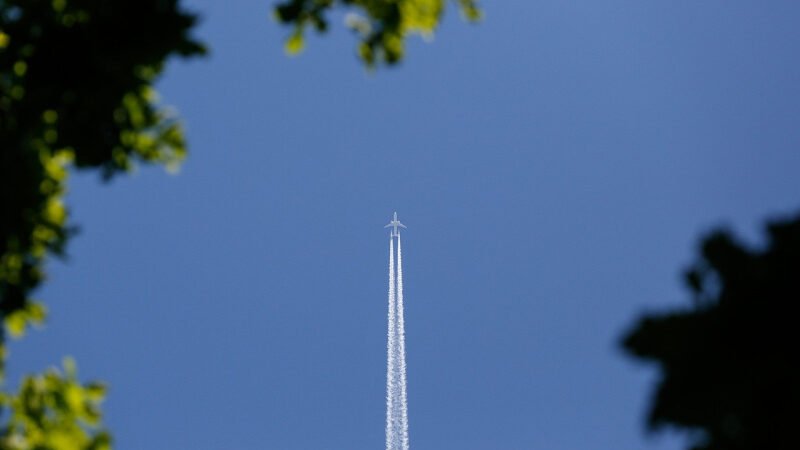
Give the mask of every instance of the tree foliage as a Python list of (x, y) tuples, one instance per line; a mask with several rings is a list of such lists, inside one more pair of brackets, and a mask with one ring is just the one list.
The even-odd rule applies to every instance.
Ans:
[(64, 358), (64, 373), (56, 369), (51, 369), (44, 374), (26, 377), (17, 393), (13, 395), (4, 395), (0, 397), (0, 404), (11, 409), (12, 413), (0, 439), (0, 448), (7, 450), (44, 449), (65, 450), (79, 449), (92, 450), (105, 450), (110, 448), (111, 442), (110, 434), (101, 427), (101, 412), (99, 407), (105, 396), (105, 387), (98, 383), (81, 384), (77, 379), (75, 364), (70, 358)]
[[(153, 84), (170, 56), (189, 57), (205, 53), (204, 47), (188, 35), (197, 19), (179, 7), (177, 0), (0, 0), (0, 319), (0, 383), (6, 358), (5, 335), (22, 336), (27, 327), (44, 322), (46, 306), (30, 297), (45, 278), (44, 266), (49, 256), (62, 256), (73, 230), (63, 199), (67, 175), (71, 169), (96, 169), (106, 181), (140, 163), (159, 163), (173, 169), (187, 151), (179, 120), (158, 106)], [(100, 404), (105, 392), (100, 384), (80, 384), (72, 361), (68, 359), (63, 372), (53, 369), (44, 374), (25, 377), (17, 393), (0, 393), (0, 407), (4, 421), (0, 427), (0, 449), (109, 449), (111, 436), (101, 426)], [(444, 10), (444, 0), (287, 0), (275, 9), (279, 20), (295, 27), (286, 47), (298, 51), (308, 24), (319, 30), (327, 29), (326, 12), (340, 5), (363, 14), (350, 16), (348, 24), (362, 35), (359, 54), (366, 64), (395, 63), (402, 59), (404, 38), (411, 33), (432, 34)], [(474, 0), (457, 0), (463, 13), (473, 21), (480, 16)]]
[(0, 5), (0, 205), (2, 212), (0, 223), (0, 313), (5, 317), (35, 317), (38, 311), (30, 306), (29, 294), (43, 279), (43, 263), (48, 253), (60, 255), (71, 231), (62, 199), (67, 165), (100, 169), (105, 179), (129, 169), (136, 160), (174, 164), (185, 154), (183, 135), (178, 122), (156, 107), (152, 85), (170, 54), (189, 56), (202, 53), (204, 48), (186, 35), (195, 21), (194, 16), (179, 11), (175, 0), (1, 0)]
[(635, 357), (659, 363), (661, 374), (649, 414), (649, 428), (656, 429), (668, 425), (694, 431), (692, 448), (700, 450), (772, 448), (800, 448), (796, 427), (800, 402), (800, 359), (796, 304), (800, 299), (800, 217), (791, 220), (768, 224), (769, 243), (763, 251), (748, 249), (726, 232), (717, 231), (705, 239), (701, 247), (701, 258), (687, 271), (686, 281), (694, 296), (694, 306), (683, 310), (644, 316), (624, 339), (625, 349)]
[[(359, 35), (358, 55), (367, 66), (372, 67), (380, 63), (395, 64), (403, 59), (405, 37), (411, 34), (431, 35), (439, 23), (445, 8), (446, 0), (287, 0), (275, 8), (278, 21), (293, 26), (293, 31), (286, 43), (287, 50), (292, 53), (300, 51), (303, 47), (306, 29), (310, 27), (322, 33), (328, 29), (328, 21), (326, 17), (333, 9), (341, 8), (350, 11), (346, 21), (348, 26)], [(464, 17), (471, 21), (478, 21), (481, 14), (476, 0), (456, 0)]]
[[(9, 334), (21, 336), (29, 324), (43, 321), (46, 308), (30, 296), (44, 279), (44, 266), (48, 255), (62, 255), (72, 231), (63, 199), (68, 168), (98, 169), (106, 180), (133, 167), (137, 161), (175, 165), (185, 154), (184, 138), (178, 120), (157, 107), (153, 84), (170, 55), (191, 56), (204, 53), (204, 47), (187, 35), (197, 19), (179, 8), (176, 0), (0, 0), (0, 315)], [(82, 385), (77, 381), (73, 363), (67, 361), (64, 375), (54, 369), (42, 375), (25, 377), (17, 394), (3, 394), (0, 402), (6, 421), (0, 436), (0, 449), (101, 449), (110, 446), (110, 438), (99, 426), (103, 389), (97, 384)], [(0, 362), (5, 362), (4, 331), (0, 337)]]

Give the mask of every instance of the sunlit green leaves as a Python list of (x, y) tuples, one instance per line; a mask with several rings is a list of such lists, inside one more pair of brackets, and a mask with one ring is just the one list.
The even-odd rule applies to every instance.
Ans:
[(303, 35), (301, 30), (296, 30), (287, 40), (285, 46), (286, 51), (291, 55), (294, 55), (300, 52), (304, 47), (304, 40)]
[[(43, 323), (46, 307), (30, 298), (30, 293), (42, 282), (47, 255), (61, 255), (72, 232), (64, 199), (68, 171), (78, 168), (99, 168), (105, 179), (132, 169), (137, 162), (163, 164), (173, 171), (187, 152), (179, 119), (160, 106), (152, 86), (170, 55), (190, 56), (204, 53), (203, 47), (188, 36), (196, 18), (180, 10), (176, 0), (0, 0), (0, 316), (5, 330), (0, 335), (0, 381), (7, 351), (4, 336), (22, 336), (30, 326)], [(17, 394), (0, 394), (0, 407), (4, 421), (0, 428), (0, 449), (109, 449), (110, 436), (100, 428), (100, 403), (105, 395), (103, 385), (78, 383), (72, 360), (65, 360), (63, 374), (56, 370), (25, 378)]]
[(4, 325), (8, 333), (13, 337), (21, 337), (25, 332), (27, 327), (31, 325), (40, 325), (44, 322), (47, 312), (46, 308), (42, 303), (33, 301), (27, 301), (24, 308), (16, 310), (6, 316)]
[(48, 254), (62, 255), (67, 240), (72, 233), (63, 197), (66, 191), (66, 176), (70, 168), (99, 168), (105, 178), (131, 170), (137, 162), (162, 164), (173, 171), (187, 152), (183, 132), (177, 117), (160, 107), (152, 86), (170, 54), (189, 56), (204, 53), (203, 47), (188, 36), (196, 18), (180, 10), (176, 0), (116, 0), (110, 3), (84, 0), (1, 0), (0, 8), (0, 313), (10, 331), (24, 329), (30, 308), (29, 293), (44, 280), (44, 264)]
[(72, 358), (65, 358), (63, 363), (64, 371), (53, 368), (41, 375), (26, 376), (16, 394), (4, 394), (0, 396), (0, 404), (3, 408), (12, 410), (8, 423), (0, 433), (0, 448), (7, 450), (28, 450), (37, 449), (60, 450), (103, 450), (112, 448), (110, 435), (102, 428), (102, 414), (100, 406), (105, 396), (105, 387), (98, 383), (83, 384), (78, 381), (76, 366)]
[[(306, 29), (310, 26), (319, 31), (325, 31), (327, 27), (326, 14), (337, 6), (350, 11), (345, 20), (347, 26), (357, 33), (360, 39), (357, 49), (358, 56), (369, 68), (381, 63), (393, 64), (403, 59), (405, 38), (413, 33), (431, 37), (439, 23), (445, 8), (446, 0), (287, 0), (275, 7), (275, 14), (279, 21), (294, 28), (286, 43), (287, 52), (295, 53), (303, 49), (303, 39)], [(470, 21), (480, 20), (481, 13), (476, 0), (456, 0), (464, 18)]]
[(153, 107), (157, 99), (157, 95), (151, 87), (145, 86), (138, 92), (129, 92), (123, 98), (121, 106), (114, 111), (114, 117), (118, 124), (122, 124), (118, 144), (112, 149), (111, 162), (116, 169), (131, 170), (134, 166), (134, 157), (140, 161), (163, 164), (170, 170), (175, 170), (186, 155), (186, 146), (182, 127), (178, 119), (169, 113), (168, 109), (157, 109)]

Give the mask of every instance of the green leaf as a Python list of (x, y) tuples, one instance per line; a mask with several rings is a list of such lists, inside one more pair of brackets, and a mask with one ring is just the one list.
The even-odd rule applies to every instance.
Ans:
[(303, 35), (301, 30), (292, 34), (287, 40), (285, 45), (285, 49), (289, 55), (293, 55), (297, 54), (304, 49), (304, 40)]

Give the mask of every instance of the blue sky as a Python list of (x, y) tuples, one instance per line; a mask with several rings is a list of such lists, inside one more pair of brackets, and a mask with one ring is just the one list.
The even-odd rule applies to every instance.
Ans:
[(626, 359), (616, 346), (620, 336), (640, 313), (689, 304), (678, 276), (692, 258), (700, 234), (723, 224), (758, 243), (763, 219), (797, 211), (800, 121), (800, 5), (794, 2), (604, 0), (565, 2), (560, 0), (485, 2), (486, 19), (477, 27), (462, 23), (452, 8), (432, 44), (412, 38), (404, 65), (367, 75), (354, 56), (354, 41), (336, 16), (329, 36), (311, 39), (304, 55), (287, 59), (281, 47), (287, 31), (270, 20), (270, 1), (187, 2), (205, 17), (196, 34), (212, 48), (209, 59), (171, 63), (158, 87), (165, 102), (181, 110), (192, 151), (177, 177), (147, 166), (104, 187), (91, 172), (71, 178), (69, 200), (73, 219), (83, 230), (70, 244), (68, 262), (50, 264), (50, 281), (37, 295), (52, 311), (47, 327), (11, 345), (11, 379), (75, 355), (83, 378), (108, 380), (112, 388), (105, 409), (119, 449), (373, 449), (383, 447), (388, 236), (382, 227), (395, 209), (410, 229), (403, 235), (411, 446), (415, 449), (681, 449), (681, 436), (646, 437), (642, 421), (655, 371)]

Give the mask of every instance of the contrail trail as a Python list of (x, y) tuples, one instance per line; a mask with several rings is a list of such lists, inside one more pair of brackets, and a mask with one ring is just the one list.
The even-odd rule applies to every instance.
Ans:
[[(394, 232), (390, 235), (390, 244), (388, 306), (387, 357), (387, 387), (386, 450), (409, 450), (407, 405), (404, 315), (402, 269), (402, 259), (400, 238), (398, 233)], [(397, 262), (395, 266), (394, 237), (398, 237), (397, 254)]]
[(386, 447), (387, 450), (395, 450), (397, 438), (395, 432), (397, 419), (394, 413), (396, 406), (395, 394), (396, 390), (395, 382), (396, 366), (395, 368), (396, 361), (395, 357), (397, 344), (396, 343), (396, 323), (395, 312), (396, 308), (395, 293), (395, 278), (393, 237), (390, 237), (389, 283), (388, 300), (387, 363), (387, 390)]
[(402, 257), (400, 237), (398, 233), (397, 278), (397, 316), (398, 340), (399, 372), (400, 381), (398, 386), (400, 399), (400, 424), (403, 450), (409, 450), (408, 424), (407, 411), (407, 392), (406, 371), (405, 348), (404, 310), (403, 299)]

